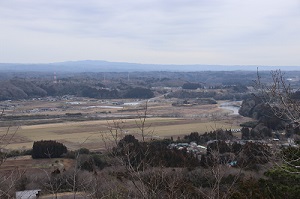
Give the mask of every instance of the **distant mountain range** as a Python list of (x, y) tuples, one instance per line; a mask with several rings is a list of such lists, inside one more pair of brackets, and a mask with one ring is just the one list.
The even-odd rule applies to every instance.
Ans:
[(43, 64), (33, 64), (11, 63), (0, 63), (0, 71), (11, 71), (20, 72), (25, 71), (48, 72), (54, 72), (52, 71), (61, 72), (130, 72), (139, 71), (143, 72), (150, 71), (172, 71), (176, 72), (201, 71), (235, 71), (239, 70), (248, 71), (256, 71), (258, 67), (259, 71), (271, 70), (275, 70), (280, 69), (284, 71), (300, 71), (300, 66), (265, 66), (243, 65), (202, 65), (198, 64), (194, 65), (177, 65), (155, 64), (142, 64), (136, 63), (116, 62), (112, 62), (97, 60), (83, 60), (81, 61), (73, 61), (59, 62)]

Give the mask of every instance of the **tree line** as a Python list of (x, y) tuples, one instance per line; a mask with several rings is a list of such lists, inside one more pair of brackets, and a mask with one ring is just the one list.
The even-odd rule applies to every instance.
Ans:
[(38, 82), (26, 80), (18, 79), (12, 79), (12, 80), (0, 82), (0, 100), (10, 100), (25, 99), (42, 97), (51, 96), (55, 96), (72, 95), (82, 97), (86, 97), (102, 99), (123, 98), (150, 98), (154, 96), (154, 94), (152, 90), (146, 87), (138, 86), (129, 86), (121, 88), (108, 88), (104, 85), (98, 82), (91, 83), (81, 82), (64, 82), (56, 83), (44, 81)]

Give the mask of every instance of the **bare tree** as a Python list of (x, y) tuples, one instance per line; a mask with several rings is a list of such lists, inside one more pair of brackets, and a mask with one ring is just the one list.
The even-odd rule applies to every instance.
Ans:
[(4, 198), (2, 199), (8, 198), (6, 199), (14, 198), (14, 196), (16, 189), (16, 185), (19, 180), (20, 179), (25, 175), (25, 171), (24, 170), (14, 169), (12, 171), (8, 171), (5, 173), (1, 172), (0, 177), (0, 198)]
[[(0, 198), (12, 198), (13, 191), (15, 190), (15, 186), (17, 181), (24, 175), (24, 172), (17, 169), (6, 171), (5, 170), (1, 172), (0, 173)], [(19, 128), (19, 126), (15, 127), (17, 128), (12, 128), (12, 126), (8, 126), (4, 133), (0, 135), (0, 169), (3, 164), (7, 159), (7, 146), (11, 143), (17, 132)], [(0, 121), (3, 116), (4, 118), (4, 108), (0, 114)]]
[(139, 119), (135, 120), (136, 127), (137, 126), (139, 131), (138, 133), (142, 138), (142, 142), (145, 142), (146, 137), (151, 136), (153, 135), (154, 131), (149, 128), (151, 128), (151, 124), (147, 125), (146, 121), (148, 116), (148, 101), (146, 101), (146, 102), (143, 109), (145, 111), (141, 112), (138, 112), (138, 118)]
[(62, 173), (58, 170), (51, 172), (44, 170), (43, 169), (44, 173), (44, 179), (39, 179), (40, 182), (44, 182), (42, 184), (46, 192), (50, 192), (54, 197), (56, 199), (58, 194), (62, 189), (65, 184), (66, 184), (65, 179)]
[[(299, 139), (300, 135), (300, 100), (299, 96), (297, 96), (300, 92), (298, 88), (294, 87), (289, 83), (288, 83), (283, 72), (279, 70), (271, 71), (272, 81), (270, 84), (263, 83), (262, 79), (257, 71), (257, 79), (255, 83), (257, 93), (256, 96), (261, 99), (263, 103), (270, 107), (274, 115), (281, 120), (285, 122), (287, 127), (292, 129), (293, 134), (299, 134), (293, 136)], [(287, 156), (285, 153), (279, 153), (280, 156), (283, 163), (291, 167), (299, 170), (300, 164), (299, 166), (300, 158), (298, 154), (300, 154), (299, 152)], [(300, 171), (292, 171), (295, 173), (300, 173)], [(285, 169), (285, 167), (281, 167), (289, 172), (291, 171)]]
[[(236, 154), (223, 148), (225, 143), (229, 150), (232, 147), (230, 147), (224, 142), (218, 140), (218, 141), (213, 142), (213, 147), (210, 149), (208, 149), (207, 162), (205, 168), (201, 168), (200, 177), (206, 179), (206, 182), (202, 183), (206, 186), (202, 186), (198, 189), (201, 193), (204, 198), (212, 199), (215, 198), (229, 198), (234, 189), (241, 177), (243, 169), (242, 167), (237, 165), (237, 164), (232, 167), (231, 168), (230, 163), (237, 159), (237, 155), (242, 152), (240, 151)], [(225, 183), (224, 181), (229, 181)]]
[(271, 71), (272, 80), (271, 84), (267, 84), (263, 82), (258, 72), (257, 73), (257, 79), (255, 82), (256, 89), (258, 96), (263, 102), (271, 107), (274, 114), (279, 118), (283, 120), (288, 121), (291, 123), (300, 123), (300, 100), (293, 97), (293, 96), (297, 90), (292, 88), (291, 84), (287, 83), (285, 78), (285, 74), (279, 70)]
[(102, 133), (102, 137), (107, 149), (107, 147), (112, 148), (110, 147), (113, 143), (114, 146), (117, 146), (120, 139), (124, 137), (125, 127), (125, 123), (127, 122), (122, 119), (114, 120), (116, 119), (109, 121), (107, 121), (107, 127), (109, 131), (109, 133), (108, 134)]
[[(13, 130), (12, 126), (8, 126), (6, 130), (3, 134), (0, 135), (0, 167), (3, 164), (6, 159), (7, 155), (6, 151), (6, 147), (10, 144), (17, 132), (19, 128), (19, 126), (18, 126), (14, 129)], [(4, 109), (3, 109), (0, 115), (0, 121), (4, 114)]]
[[(137, 132), (130, 134), (126, 135), (125, 124), (126, 122), (122, 120), (113, 120), (112, 122), (108, 122), (108, 136), (103, 134), (103, 139), (108, 150), (110, 154), (112, 154), (124, 168), (128, 179), (131, 184), (135, 189), (137, 191), (136, 195), (140, 198), (150, 198), (156, 195), (157, 197), (159, 193), (157, 191), (158, 187), (161, 187), (165, 179), (165, 173), (162, 168), (160, 171), (156, 170), (151, 170), (152, 178), (154, 175), (156, 179), (155, 181), (156, 183), (161, 182), (158, 184), (154, 185), (152, 179), (151, 182), (146, 180), (145, 173), (149, 173), (148, 169), (151, 168), (151, 158), (149, 158), (150, 150), (146, 142), (148, 137), (152, 137), (154, 131), (151, 128), (151, 124), (147, 124), (148, 112), (148, 102), (146, 102), (141, 112), (137, 112), (137, 119), (134, 121), (137, 128)], [(126, 136), (131, 140), (123, 140), (120, 142), (121, 138), (126, 138)], [(135, 139), (134, 135), (140, 138), (140, 142)]]

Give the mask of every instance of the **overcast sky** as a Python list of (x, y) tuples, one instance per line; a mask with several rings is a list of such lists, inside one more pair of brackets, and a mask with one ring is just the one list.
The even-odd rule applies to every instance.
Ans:
[(278, 66), (283, 65), (300, 66), (300, 0), (294, 0), (0, 0), (0, 62), (27, 63), (39, 63), (76, 60), (99, 60), (144, 63), (165, 64), (213, 64), (236, 65), (269, 65)]

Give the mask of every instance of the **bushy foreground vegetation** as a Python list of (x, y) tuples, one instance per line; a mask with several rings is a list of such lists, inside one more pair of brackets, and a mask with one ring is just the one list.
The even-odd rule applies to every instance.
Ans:
[[(49, 156), (50, 151), (57, 145), (63, 153), (63, 160), (71, 159), (73, 163), (69, 168), (46, 168), (38, 171), (32, 176), (26, 169), (20, 173), (12, 173), (15, 179), (13, 184), (8, 183), (12, 181), (4, 181), (0, 184), (2, 192), (1, 198), (10, 198), (13, 194), (13, 190), (21, 191), (27, 189), (42, 189), (44, 194), (51, 193), (55, 195), (61, 192), (84, 193), (91, 198), (115, 197), (120, 198), (258, 198), (297, 198), (299, 193), (299, 178), (298, 169), (283, 163), (285, 170), (273, 163), (278, 162), (279, 157), (285, 157), (286, 161), (293, 160), (300, 152), (300, 148), (291, 148), (283, 149), (279, 154), (274, 152), (265, 144), (250, 142), (243, 144), (235, 142), (229, 143), (224, 141), (233, 136), (227, 131), (218, 130), (201, 135), (194, 131), (183, 139), (200, 143), (204, 140), (212, 141), (207, 146), (207, 151), (199, 156), (184, 149), (180, 150), (168, 147), (175, 141), (169, 140), (155, 140), (147, 142), (141, 142), (132, 135), (125, 135), (114, 148), (103, 153), (96, 153), (84, 148), (74, 151), (66, 151), (63, 144), (53, 141), (36, 141), (30, 155), (36, 154), (36, 145), (40, 146), (39, 151), (46, 150), (48, 155), (43, 158), (54, 158)], [(214, 141), (215, 135), (224, 133), (223, 140)], [(185, 140), (176, 140), (180, 143)], [(55, 158), (55, 162), (61, 161)]]

